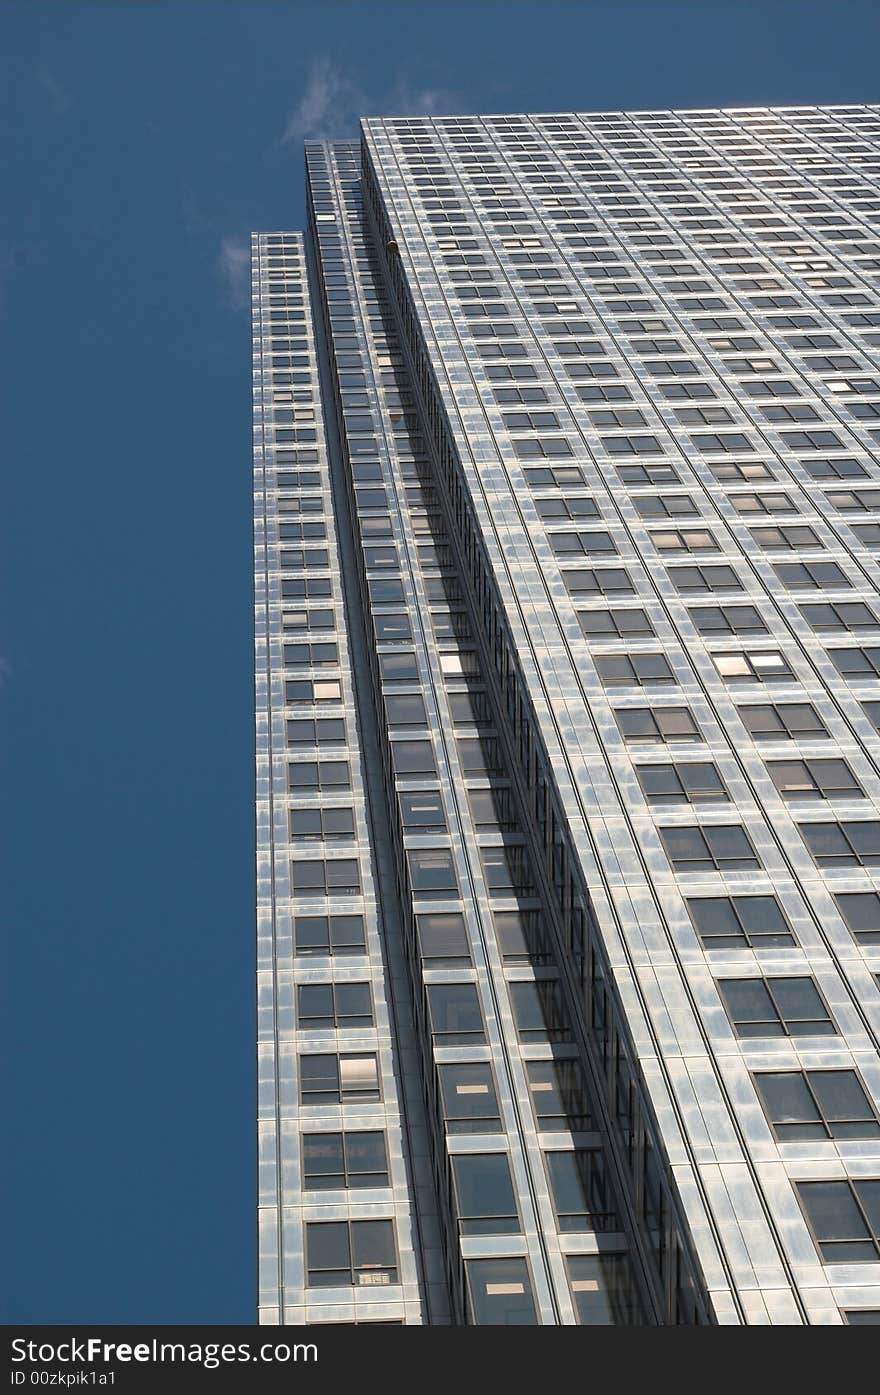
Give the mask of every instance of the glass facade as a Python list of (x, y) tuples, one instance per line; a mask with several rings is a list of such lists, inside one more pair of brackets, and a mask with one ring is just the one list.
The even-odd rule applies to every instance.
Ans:
[(364, 120), (359, 143), (306, 145), (308, 232), (253, 236), (254, 443), (260, 1123), (260, 1317), (265, 1323), (553, 1324), (855, 1324), (876, 1322), (880, 1304), (880, 521), (880, 193), (880, 108), (841, 107)]

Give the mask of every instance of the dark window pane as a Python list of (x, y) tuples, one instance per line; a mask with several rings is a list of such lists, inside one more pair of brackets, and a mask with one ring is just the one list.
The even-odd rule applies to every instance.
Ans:
[(359, 1285), (397, 1283), (396, 1253), (393, 1222), (388, 1220), (351, 1221), (352, 1264), (355, 1283)]
[(452, 1161), (461, 1235), (511, 1234), (520, 1233), (520, 1228), (507, 1155), (502, 1153), (484, 1155), (464, 1154), (455, 1156)]
[(470, 948), (463, 916), (459, 913), (428, 913), (417, 915), (416, 920), (421, 957), (426, 961), (470, 961)]
[(609, 1202), (603, 1154), (597, 1150), (578, 1149), (553, 1151), (545, 1154), (553, 1199), (560, 1231), (611, 1230), (617, 1226), (617, 1217)]
[(491, 1067), (488, 1063), (455, 1063), (442, 1065), (439, 1069), (441, 1096), (447, 1128), (450, 1133), (494, 1132), (500, 1130), (501, 1124)]
[(477, 990), (475, 984), (431, 984), (427, 990), (432, 1033), (441, 1041), (447, 1044), (463, 1043), (482, 1040), (484, 1035), (483, 1023)]
[(536, 1325), (537, 1321), (526, 1260), (519, 1258), (509, 1259), (484, 1259), (466, 1261), (466, 1268), (472, 1320), (476, 1325)]
[(351, 1263), (349, 1243), (349, 1231), (347, 1222), (307, 1223), (306, 1236), (308, 1275), (308, 1285), (312, 1287), (329, 1287), (351, 1284)]
[(642, 1322), (642, 1312), (627, 1256), (618, 1254), (567, 1256), (566, 1263), (570, 1285), (579, 1325), (636, 1325)]

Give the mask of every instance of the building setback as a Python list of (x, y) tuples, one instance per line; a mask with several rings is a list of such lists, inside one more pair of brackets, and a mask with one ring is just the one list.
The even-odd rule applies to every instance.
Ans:
[(254, 466), (261, 1321), (268, 1323), (544, 1324), (880, 1323), (880, 259), (880, 107), (843, 107), (364, 120), (359, 143), (307, 144), (308, 232), (253, 235)]

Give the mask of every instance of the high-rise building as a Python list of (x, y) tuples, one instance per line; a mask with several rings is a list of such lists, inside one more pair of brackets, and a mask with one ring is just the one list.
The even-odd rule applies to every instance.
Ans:
[(880, 234), (880, 108), (844, 107), (364, 120), (360, 143), (307, 145), (309, 230), (253, 238), (261, 1317), (266, 1323), (544, 1324), (827, 1324), (880, 1322)]

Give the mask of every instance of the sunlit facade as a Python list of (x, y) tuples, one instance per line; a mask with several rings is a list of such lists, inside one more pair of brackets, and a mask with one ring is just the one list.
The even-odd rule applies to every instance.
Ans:
[(268, 1323), (554, 1324), (854, 1324), (880, 1321), (880, 301), (880, 108), (836, 108), (364, 120), (359, 143), (307, 145), (308, 231), (253, 236), (253, 294), (261, 1321)]

